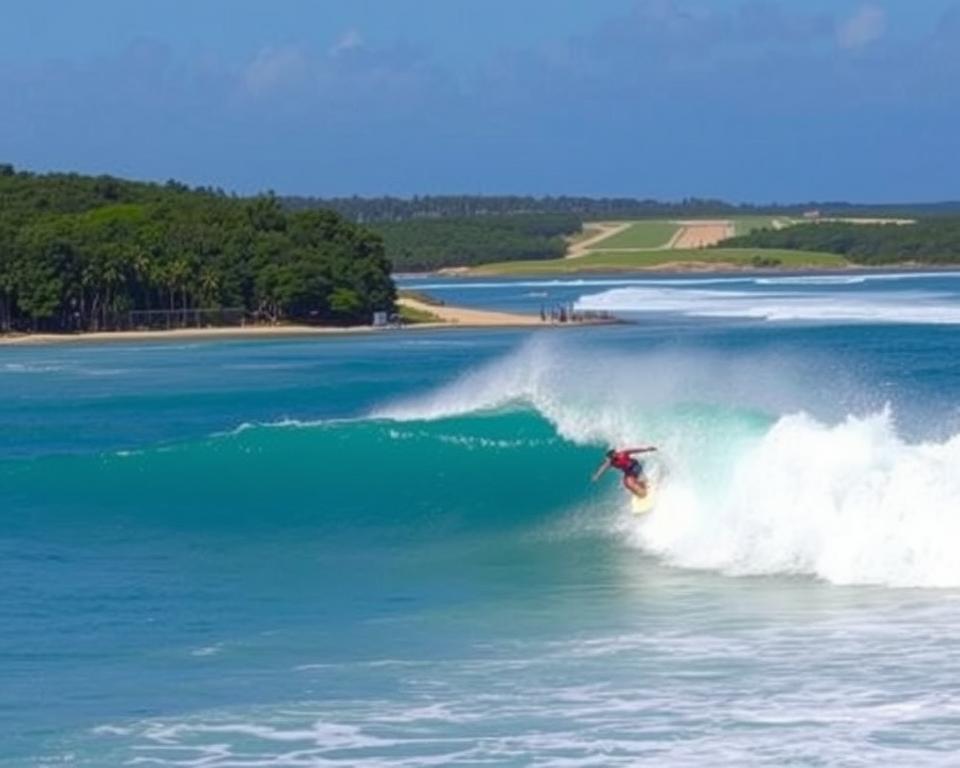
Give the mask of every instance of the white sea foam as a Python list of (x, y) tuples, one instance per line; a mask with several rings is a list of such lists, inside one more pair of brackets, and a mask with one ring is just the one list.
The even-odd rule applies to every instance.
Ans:
[(862, 419), (854, 418), (830, 427), (801, 414), (782, 418), (758, 441), (735, 457), (729, 475), (709, 483), (697, 482), (695, 458), (687, 457), (681, 479), (664, 489), (657, 513), (634, 530), (630, 540), (678, 565), (717, 569), (736, 574), (789, 573), (814, 575), (834, 583), (934, 587), (960, 587), (960, 435), (941, 443), (908, 444), (898, 437), (888, 413)]
[(461, 281), (445, 283), (415, 284), (410, 287), (419, 290), (428, 290), (432, 292), (450, 290), (458, 292), (465, 290), (480, 290), (514, 288), (543, 289), (651, 285), (704, 285), (753, 282), (756, 278), (748, 276), (726, 277), (654, 277), (638, 278), (634, 277), (614, 278), (585, 278), (497, 281)]
[(190, 655), (196, 657), (205, 657), (214, 656), (220, 654), (224, 648), (224, 644), (222, 642), (198, 648), (190, 651)]
[(243, 422), (232, 429), (213, 433), (213, 437), (235, 436), (251, 430), (262, 429), (294, 429), (322, 427), (339, 423), (348, 423), (351, 419), (328, 419), (304, 420), (285, 417), (274, 421), (256, 422)]
[(921, 279), (955, 278), (960, 277), (960, 272), (956, 271), (939, 271), (901, 272), (863, 272), (851, 274), (825, 274), (772, 276), (755, 278), (753, 282), (758, 285), (849, 285), (873, 282), (890, 282)]
[(0, 365), (0, 372), (18, 374), (47, 373), (58, 372), (64, 369), (65, 365), (52, 363), (47, 364), (35, 363), (27, 363), (13, 362)]
[(544, 448), (557, 443), (557, 439), (500, 439), (454, 434), (432, 434), (422, 430), (412, 431), (408, 430), (390, 429), (386, 431), (390, 439), (400, 441), (420, 440), (427, 439), (472, 450), (497, 449), (517, 449)]
[(868, 275), (800, 275), (796, 276), (785, 276), (762, 278), (758, 278), (753, 282), (757, 285), (779, 285), (824, 286), (849, 285), (861, 284), (867, 281)]
[(749, 291), (693, 289), (660, 286), (618, 288), (581, 297), (575, 304), (577, 310), (622, 313), (666, 313), (694, 317), (739, 318), (773, 321), (933, 324), (960, 324), (960, 301), (954, 295), (920, 291), (853, 293), (842, 296), (784, 291)]
[[(650, 616), (633, 631), (594, 634), (545, 642), (532, 639), (491, 646), (483, 655), (434, 660), (411, 675), (406, 669), (382, 669), (383, 694), (357, 698), (293, 702), (253, 708), (238, 707), (166, 719), (100, 726), (92, 731), (93, 743), (119, 759), (102, 764), (237, 766), (410, 766), (455, 764), (620, 765), (722, 766), (803, 764), (935, 766), (960, 746), (956, 731), (960, 702), (952, 684), (959, 659), (950, 646), (918, 638), (918, 631), (957, 619), (941, 603), (919, 597), (907, 612), (892, 608), (897, 620), (877, 623), (876, 607), (854, 607), (835, 613), (821, 607), (795, 606), (797, 620), (755, 625), (704, 618), (707, 631), (679, 622), (675, 616)], [(342, 676), (355, 662), (301, 669), (316, 684)], [(894, 667), (898, 684), (883, 687)], [(934, 667), (942, 672), (942, 680), (928, 677)]]

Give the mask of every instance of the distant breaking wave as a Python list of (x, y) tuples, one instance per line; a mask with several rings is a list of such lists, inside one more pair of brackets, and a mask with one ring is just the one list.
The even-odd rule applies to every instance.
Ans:
[[(656, 287), (626, 287), (613, 289), (581, 297), (575, 305), (578, 310), (624, 313), (668, 313), (695, 317), (742, 318), (772, 321), (800, 321), (823, 322), (940, 324), (960, 324), (960, 302), (951, 295), (920, 291), (888, 293), (878, 292), (871, 293), (861, 292), (840, 296), (780, 291), (743, 291), (676, 288), (663, 285)], [(819, 284), (809, 278), (773, 278), (755, 281), (761, 285)], [(855, 282), (866, 278), (839, 278)]]

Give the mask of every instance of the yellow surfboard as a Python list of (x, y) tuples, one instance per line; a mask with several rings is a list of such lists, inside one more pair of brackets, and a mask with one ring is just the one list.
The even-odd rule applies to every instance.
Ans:
[(630, 502), (632, 512), (636, 515), (643, 515), (649, 513), (654, 509), (656, 501), (656, 488), (652, 482), (648, 482), (647, 493), (643, 498), (639, 497), (630, 492)]

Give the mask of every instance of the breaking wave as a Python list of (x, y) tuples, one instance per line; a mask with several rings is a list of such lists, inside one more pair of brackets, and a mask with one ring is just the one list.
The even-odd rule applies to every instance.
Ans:
[(858, 400), (854, 382), (847, 381), (848, 397), (834, 389), (830, 407), (816, 401), (823, 389), (811, 385), (822, 372), (781, 359), (733, 359), (712, 355), (646, 355), (625, 359), (581, 354), (575, 359), (554, 345), (530, 344), (514, 356), (465, 377), (425, 398), (393, 404), (377, 415), (402, 420), (440, 419), (524, 403), (550, 422), (565, 441), (582, 446), (652, 442), (660, 446), (667, 473), (655, 512), (639, 522), (618, 522), (617, 529), (629, 543), (679, 566), (715, 570), (730, 574), (791, 574), (815, 576), (834, 583), (935, 587), (960, 586), (960, 434), (940, 440), (909, 440), (900, 435), (891, 408)]

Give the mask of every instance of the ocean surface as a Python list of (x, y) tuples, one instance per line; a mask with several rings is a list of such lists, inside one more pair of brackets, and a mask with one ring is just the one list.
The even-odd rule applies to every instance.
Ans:
[[(404, 331), (333, 339), (1, 347), (0, 360), (0, 766), (185, 766), (211, 768), (358, 766), (951, 766), (960, 756), (960, 273), (839, 275), (404, 281), (452, 303), (536, 313), (560, 306), (613, 312), (631, 322), (614, 326), (505, 331)], [(658, 478), (658, 506), (649, 516), (633, 517), (615, 476), (589, 482), (606, 446), (650, 442), (661, 448), (647, 469)]]

